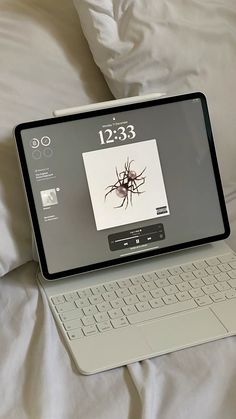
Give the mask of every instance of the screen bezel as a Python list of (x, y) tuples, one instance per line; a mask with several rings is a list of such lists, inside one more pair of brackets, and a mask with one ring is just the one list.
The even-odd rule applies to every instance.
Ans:
[[(193, 93), (176, 96), (168, 97), (130, 104), (120, 105), (115, 107), (90, 111), (83, 113), (63, 116), (23, 123), (16, 126), (14, 131), (19, 159), (27, 198), (30, 215), (36, 243), (42, 274), (45, 279), (50, 280), (59, 279), (88, 272), (93, 270), (105, 268), (163, 254), (224, 239), (228, 237), (230, 233), (230, 228), (226, 208), (223, 191), (213, 138), (206, 98), (204, 94), (200, 92)], [(23, 130), (40, 127), (48, 125), (53, 125), (98, 116), (112, 114), (115, 112), (119, 112), (145, 108), (171, 103), (189, 100), (200, 99), (202, 107), (213, 168), (224, 227), (224, 233), (174, 245), (159, 249), (149, 250), (145, 252), (113, 259), (105, 261), (54, 273), (49, 273), (42, 239), (29, 175), (23, 145), (21, 133)]]

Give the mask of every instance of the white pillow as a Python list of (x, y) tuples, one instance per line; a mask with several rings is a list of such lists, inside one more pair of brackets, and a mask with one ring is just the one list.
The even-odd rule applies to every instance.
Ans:
[(72, 2), (65, 0), (53, 0), (49, 2), (45, 0), (11, 0), (0, 2), (0, 54), (1, 58), (0, 73), (0, 211), (0, 277), (8, 271), (32, 259), (31, 240), (31, 230), (23, 192), (12, 133), (13, 127), (18, 123), (41, 118), (51, 117), (54, 109), (109, 99), (111, 95), (101, 74), (95, 65), (79, 24), (77, 14)]
[(169, 95), (192, 91), (202, 91), (207, 95), (217, 152), (226, 196), (236, 194), (236, 171), (235, 166), (236, 144), (236, 119), (235, 114), (236, 80), (235, 74), (236, 64), (236, 0), (200, 0), (196, 1), (168, 0), (74, 0), (83, 28), (95, 60), (103, 73), (112, 92), (116, 98), (152, 92), (165, 92)]

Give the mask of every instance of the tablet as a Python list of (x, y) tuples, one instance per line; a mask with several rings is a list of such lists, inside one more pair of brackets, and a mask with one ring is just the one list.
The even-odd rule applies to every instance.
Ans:
[(222, 239), (229, 235), (229, 227), (205, 96), (201, 92), (141, 102), (20, 124), (15, 129), (16, 144), (42, 273), (46, 279), (52, 280), (174, 251)]

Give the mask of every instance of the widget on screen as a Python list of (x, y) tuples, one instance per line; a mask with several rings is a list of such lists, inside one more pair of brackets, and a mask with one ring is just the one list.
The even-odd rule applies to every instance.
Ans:
[(32, 138), (29, 142), (29, 144), (32, 149), (32, 155), (33, 159), (38, 160), (42, 158), (43, 157), (49, 158), (52, 157), (53, 153), (53, 151), (49, 146), (51, 143), (51, 138), (48, 136), (44, 136), (40, 139), (36, 138)]
[(54, 188), (52, 189), (51, 189), (40, 191), (42, 203), (43, 207), (46, 207), (58, 204), (57, 193), (55, 188)]
[(152, 225), (122, 232), (109, 235), (108, 238), (109, 246), (111, 251), (121, 250), (138, 246), (141, 246), (165, 239), (165, 233), (163, 223)]

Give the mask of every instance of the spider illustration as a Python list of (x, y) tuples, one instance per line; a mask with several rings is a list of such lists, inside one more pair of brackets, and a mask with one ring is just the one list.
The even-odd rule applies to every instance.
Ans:
[(117, 181), (112, 185), (107, 186), (107, 190), (109, 187), (109, 191), (105, 195), (105, 199), (111, 192), (115, 191), (117, 196), (122, 199), (122, 204), (113, 208), (122, 208), (125, 204), (125, 210), (129, 204), (133, 205), (132, 198), (134, 194), (141, 195), (144, 191), (138, 190), (145, 182), (146, 177), (142, 176), (146, 169), (146, 166), (138, 175), (135, 170), (131, 169), (131, 166), (134, 160), (129, 161), (129, 158), (127, 158), (127, 161), (124, 166), (124, 170), (118, 173), (117, 166), (116, 171)]

